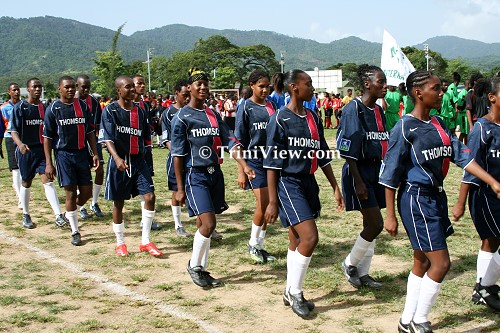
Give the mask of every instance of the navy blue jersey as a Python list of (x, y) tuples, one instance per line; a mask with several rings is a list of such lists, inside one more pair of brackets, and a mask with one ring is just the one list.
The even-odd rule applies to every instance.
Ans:
[(45, 106), (41, 102), (37, 105), (30, 104), (28, 101), (23, 99), (15, 105), (12, 115), (10, 126), (10, 132), (17, 132), (22, 142), (29, 146), (34, 146), (43, 144), (43, 127), (45, 111)]
[(222, 119), (218, 113), (213, 111), (207, 107), (203, 110), (196, 109), (189, 106), (183, 106), (174, 117), (172, 122), (171, 151), (172, 156), (181, 156), (185, 157), (185, 167), (206, 167), (221, 164), (222, 160), (221, 156), (223, 152), (224, 147), (231, 149), (235, 146), (240, 144), (234, 137), (230, 137), (230, 131), (228, 126)]
[[(500, 181), (500, 126), (484, 118), (479, 118), (475, 124), (469, 136), (468, 142), (467, 146), (471, 149), (471, 154), (476, 162), (494, 178), (498, 181)], [(470, 183), (486, 188), (488, 185), (466, 171), (463, 178), (463, 182)]]
[(468, 147), (461, 143), (456, 136), (452, 136), (440, 118), (432, 116), (430, 121), (423, 121), (410, 115), (405, 115), (393, 128), (389, 142), (389, 147), (380, 171), (379, 183), (391, 188), (397, 188), (400, 182), (405, 182), (420, 187), (436, 188), (442, 186), (448, 171), (450, 162), (453, 162), (464, 169), (473, 159)]
[(265, 147), (267, 139), (266, 128), (268, 122), (270, 118), (275, 112), (275, 108), (271, 102), (267, 101), (265, 105), (258, 104), (249, 99), (243, 101), (238, 108), (236, 115), (235, 136), (240, 142), (244, 148), (248, 150), (257, 149), (260, 147)]
[(383, 160), (388, 146), (389, 134), (386, 128), (386, 122), (385, 115), (382, 108), (376, 104), (374, 110), (366, 106), (358, 99), (354, 99), (344, 107), (341, 118), (337, 134), (337, 148), (340, 152), (340, 156), (361, 161), (366, 160)]
[(140, 107), (138, 103), (134, 103), (132, 110), (128, 110), (121, 108), (117, 101), (115, 101), (104, 108), (102, 115), (101, 124), (99, 134), (98, 142), (103, 143), (107, 141), (113, 142), (118, 155), (123, 158), (126, 155), (133, 155), (144, 154), (146, 146), (151, 146), (151, 131), (145, 110)]
[(322, 124), (316, 113), (306, 108), (306, 115), (301, 117), (284, 106), (272, 115), (266, 128), (268, 149), (265, 153), (263, 167), (273, 169), (278, 169), (285, 173), (294, 174), (312, 174), (317, 170), (318, 166), (322, 168), (331, 162), (331, 158), (329, 158), (329, 148), (324, 137)]
[(85, 102), (75, 98), (72, 104), (66, 104), (58, 100), (54, 101), (47, 109), (45, 113), (43, 136), (53, 140), (53, 149), (66, 150), (80, 150), (86, 148), (86, 134), (94, 132), (95, 128), (91, 114)]
[(171, 106), (163, 111), (161, 118), (161, 126), (162, 132), (161, 139), (161, 143), (163, 143), (171, 141), (171, 135), (172, 121), (175, 115), (178, 111), (179, 110), (172, 105)]
[(85, 99), (80, 99), (85, 102), (91, 113), (94, 124), (96, 128), (100, 125), (102, 113), (102, 110), (100, 105), (98, 101), (91, 95), (90, 95)]

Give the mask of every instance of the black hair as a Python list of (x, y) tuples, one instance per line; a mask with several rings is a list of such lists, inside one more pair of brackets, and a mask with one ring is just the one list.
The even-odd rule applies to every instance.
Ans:
[(209, 81), (208, 75), (202, 70), (196, 67), (192, 67), (188, 72), (189, 77), (188, 81), (190, 85), (191, 84), (197, 81), (201, 80), (205, 81)]
[(90, 79), (88, 75), (84, 74), (81, 74), (77, 76), (76, 80), (78, 81), (79, 79), (88, 80), (90, 81)]
[(452, 77), (453, 77), (453, 81), (456, 82), (460, 82), (461, 78), (461, 75), (457, 72), (453, 72)]
[(489, 80), (485, 78), (479, 78), (476, 82), (475, 86), (474, 87), (474, 95), (480, 97), (486, 96), (490, 91), (490, 80)]
[(65, 76), (60, 77), (58, 82), (58, 86), (60, 86), (62, 82), (66, 80), (70, 80), (74, 81), (74, 78), (68, 75), (63, 75)]
[(253, 84), (257, 83), (260, 79), (265, 78), (270, 79), (269, 74), (265, 71), (261, 69), (256, 69), (252, 71), (249, 76), (248, 81), (249, 84), (253, 83)]
[(187, 79), (179, 79), (176, 83), (174, 87), (174, 91), (176, 92), (180, 92), (182, 89), (182, 87), (187, 86), (189, 83)]
[(18, 83), (12, 82), (10, 84), (9, 82), (8, 89), (9, 91), (11, 87), (11, 86), (15, 85), (19, 86)]
[[(253, 90), (249, 87), (245, 87), (242, 91), (242, 96), (245, 100), (250, 98), (253, 94)], [(248, 89), (245, 89), (246, 88)]]
[(134, 74), (129, 77), (133, 79), (135, 79), (133, 78), (140, 77), (144, 79), (144, 76), (139, 74)]
[(378, 72), (384, 73), (380, 67), (372, 65), (364, 64), (363, 64), (359, 66), (357, 70), (357, 74), (360, 86), (362, 91), (364, 92), (364, 85), (365, 81), (369, 80), (371, 81), (373, 80), (373, 76)]
[(406, 84), (407, 93), (413, 103), (415, 104), (415, 97), (413, 93), (414, 88), (419, 88), (424, 86), (434, 74), (430, 71), (422, 70), (418, 70), (413, 72), (407, 77)]
[(500, 87), (500, 76), (496, 76), (491, 79), (490, 80), (489, 91), (487, 92), (488, 94), (491, 93), (495, 94), (498, 89), (499, 91)]
[(405, 82), (401, 82), (398, 86), (398, 88), (399, 92), (403, 95), (407, 95), (406, 86)]
[(483, 78), (483, 75), (481, 73), (477, 72), (476, 72), (472, 74), (470, 79), (470, 83), (473, 88), (474, 86), (479, 79)]
[(283, 92), (285, 87), (284, 78), (284, 74), (280, 72), (276, 73), (272, 76), (272, 83), (274, 90), (278, 92), (278, 93), (282, 93)]
[(449, 80), (445, 78), (440, 78), (441, 83), (446, 83), (444, 82), (449, 83)]
[(31, 81), (40, 81), (41, 83), (41, 80), (36, 77), (31, 77), (33, 78), (28, 79), (26, 83), (26, 87), (28, 88)]
[(306, 73), (302, 70), (296, 69), (293, 70), (291, 70), (284, 74), (282, 73), (276, 73), (281, 75), (281, 79), (283, 83), (284, 89), (286, 91), (288, 91), (288, 86), (292, 83), (293, 83), (297, 82), (299, 75), (304, 74)]

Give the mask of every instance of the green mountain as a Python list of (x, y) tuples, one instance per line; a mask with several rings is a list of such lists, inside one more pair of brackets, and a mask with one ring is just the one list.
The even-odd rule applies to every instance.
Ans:
[[(69, 19), (47, 16), (24, 19), (16, 19), (9, 17), (0, 17), (0, 77), (14, 76), (23, 73), (33, 75), (56, 73), (64, 73), (89, 72), (93, 65), (92, 59), (98, 50), (104, 51), (110, 48), (114, 31)], [(311, 69), (315, 67), (324, 68), (339, 63), (366, 63), (379, 64), (380, 60), (381, 44), (366, 41), (356, 37), (350, 37), (327, 43), (321, 43), (311, 40), (293, 37), (267, 31), (241, 31), (228, 29), (224, 30), (209, 29), (178, 24), (173, 24), (150, 30), (136, 32), (130, 36), (122, 35), (119, 40), (119, 48), (125, 61), (146, 60), (146, 50), (154, 47), (154, 55), (168, 56), (177, 51), (184, 51), (192, 49), (197, 40), (217, 34), (225, 36), (233, 43), (240, 46), (262, 44), (270, 46), (279, 58), (280, 51), (285, 51), (285, 65), (287, 69), (294, 68)], [(431, 49), (441, 53), (446, 58), (456, 58), (460, 56), (464, 59), (478, 65), (491, 67), (500, 65), (500, 43), (489, 44), (450, 36), (432, 38), (426, 41)], [(421, 44), (415, 46), (422, 48)]]

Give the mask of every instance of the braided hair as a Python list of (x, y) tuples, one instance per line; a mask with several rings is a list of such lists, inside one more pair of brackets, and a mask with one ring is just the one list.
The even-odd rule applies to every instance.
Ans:
[(357, 74), (360, 86), (362, 91), (363, 91), (364, 93), (365, 89), (364, 85), (365, 81), (372, 81), (376, 73), (379, 72), (383, 73), (382, 69), (380, 67), (372, 65), (364, 64), (363, 64), (359, 66), (357, 70)]
[(260, 79), (265, 78), (270, 79), (269, 74), (265, 71), (261, 69), (256, 69), (252, 71), (249, 76), (248, 81), (249, 85), (251, 83), (256, 84)]
[(190, 85), (191, 84), (194, 82), (202, 80), (203, 81), (209, 81), (209, 78), (207, 74), (202, 70), (196, 67), (192, 67), (188, 72), (189, 77), (188, 81)]
[(413, 72), (407, 77), (406, 84), (407, 93), (413, 103), (415, 104), (414, 88), (420, 88), (424, 86), (434, 74), (430, 71), (422, 70), (418, 70)]

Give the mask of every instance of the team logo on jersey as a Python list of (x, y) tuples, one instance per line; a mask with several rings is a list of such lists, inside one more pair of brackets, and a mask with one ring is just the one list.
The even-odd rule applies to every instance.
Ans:
[(85, 121), (86, 119), (82, 117), (75, 117), (77, 118), (60, 119), (59, 122), (61, 126), (73, 125), (78, 124), (85, 124)]
[(210, 136), (219, 136), (219, 128), (217, 127), (210, 127), (206, 128), (199, 128), (193, 129), (192, 128), (191, 133), (193, 137)]
[(389, 140), (389, 132), (383, 131), (385, 132), (366, 132), (366, 136), (367, 140), (374, 140), (385, 141)]
[(351, 140), (345, 139), (341, 139), (340, 144), (338, 149), (341, 150), (345, 151), (349, 151), (350, 150)]
[(256, 122), (258, 123), (253, 123), (254, 129), (255, 130), (265, 130), (267, 125), (267, 122)]
[(43, 119), (26, 119), (25, 121), (27, 126), (42, 125), (44, 123)]
[(142, 137), (142, 130), (137, 128), (134, 128), (126, 126), (118, 126), (117, 124), (116, 129), (117, 131), (121, 133), (127, 134), (140, 137), (141, 135)]
[(493, 149), (490, 151), (493, 158), (500, 158), (500, 150)]

